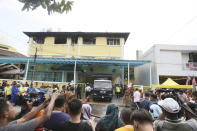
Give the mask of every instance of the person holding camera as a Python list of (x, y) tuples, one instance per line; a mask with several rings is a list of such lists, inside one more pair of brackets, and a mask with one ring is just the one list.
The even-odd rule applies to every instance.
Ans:
[(162, 101), (161, 101), (157, 104), (160, 105), (162, 109), (162, 113), (163, 112), (159, 117), (154, 123), (155, 129), (157, 131), (196, 131), (194, 130), (193, 130), (192, 126), (188, 124), (188, 123), (184, 121), (180, 118), (179, 117), (179, 113), (181, 110), (181, 108), (177, 101), (176, 101), (172, 98), (167, 98)]
[[(4, 98), (0, 98), (0, 131), (34, 131), (37, 127), (41, 125), (50, 118), (54, 105), (54, 103), (58, 95), (59, 94), (55, 94), (57, 93), (53, 94), (49, 103), (49, 105), (48, 102), (49, 101), (46, 101), (35, 109), (25, 115), (21, 118), (17, 120), (13, 121), (10, 121), (15, 118), (16, 114), (14, 108), (11, 103)], [(41, 116), (37, 118), (33, 119), (36, 114), (46, 106), (48, 105), (47, 109), (47, 110), (44, 115)]]

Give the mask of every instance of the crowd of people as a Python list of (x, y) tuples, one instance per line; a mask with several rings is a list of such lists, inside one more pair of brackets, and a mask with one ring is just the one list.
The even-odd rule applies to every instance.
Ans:
[(147, 111), (151, 115), (153, 122), (153, 126), (154, 130), (159, 131), (196, 131), (197, 129), (197, 91), (187, 90), (172, 90), (160, 89), (153, 92), (153, 91), (146, 92), (144, 93), (144, 97), (142, 99), (140, 91), (137, 88), (133, 93), (133, 100), (138, 109), (143, 109)]
[[(23, 103), (24, 99), (28, 99), (33, 100), (35, 105), (39, 105), (39, 104), (43, 103), (46, 96), (46, 94), (50, 94), (52, 93), (60, 90), (59, 86), (56, 84), (54, 84), (50, 86), (49, 85), (47, 86), (42, 84), (41, 86), (38, 86), (38, 83), (33, 84), (31, 83), (25, 82), (25, 83), (13, 81), (11, 84), (7, 84), (9, 83), (7, 81), (3, 81), (2, 85), (0, 87), (0, 97), (4, 97), (8, 99), (13, 105), (20, 105)], [(74, 93), (74, 87), (69, 82), (68, 85), (63, 85), (61, 91), (62, 89), (62, 92), (68, 92)], [(79, 86), (76, 87), (76, 91), (79, 95), (80, 93), (79, 97), (81, 100), (81, 87)]]
[[(112, 103), (112, 104), (107, 105), (106, 113), (103, 117), (92, 114), (92, 108), (87, 99), (80, 99), (80, 95), (75, 96), (71, 85), (63, 87), (61, 91), (58, 90), (48, 91), (48, 97), (43, 99), (42, 102), (40, 98), (38, 105), (34, 106), (34, 102), (30, 99), (25, 99), (21, 105), (21, 110), (17, 115), (13, 105), (16, 104), (12, 99), (17, 99), (18, 96), (14, 96), (15, 94), (20, 95), (24, 93), (31, 95), (30, 91), (39, 89), (30, 89), (33, 87), (27, 83), (21, 87), (27, 87), (24, 91), (18, 86), (16, 82), (13, 82), (11, 90), (6, 89), (7, 86), (4, 87), (6, 95), (0, 98), (0, 131), (48, 131), (46, 130), (54, 131), (197, 131), (197, 91), (191, 91), (189, 90), (185, 91), (181, 90), (177, 91), (173, 90), (162, 90), (142, 92), (138, 88), (134, 89), (133, 87), (125, 89), (124, 98), (127, 107), (121, 108), (117, 105)], [(86, 91), (88, 97), (91, 88), (87, 86)], [(16, 90), (21, 93), (13, 93)], [(39, 88), (40, 93), (43, 90)]]

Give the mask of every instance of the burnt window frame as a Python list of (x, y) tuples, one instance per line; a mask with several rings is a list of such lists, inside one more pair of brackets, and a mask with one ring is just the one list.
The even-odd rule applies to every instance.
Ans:
[(192, 52), (190, 53), (189, 54), (189, 61), (193, 62), (197, 62), (197, 53), (196, 52)]
[(78, 44), (78, 37), (71, 37), (71, 44)]
[[(59, 36), (57, 37), (55, 37), (54, 42), (54, 44), (58, 45), (67, 44), (67, 37)], [(62, 40), (64, 42), (59, 42)], [(57, 40), (58, 38), (59, 40), (60, 41)]]
[(45, 37), (36, 36), (36, 37), (31, 38), (33, 39), (33, 43), (36, 44), (44, 44), (45, 40)]
[[(96, 45), (96, 38), (94, 37), (83, 37), (83, 44), (86, 45)], [(86, 41), (85, 42), (85, 40), (86, 40)], [(89, 40), (89, 41), (88, 42), (88, 40)]]

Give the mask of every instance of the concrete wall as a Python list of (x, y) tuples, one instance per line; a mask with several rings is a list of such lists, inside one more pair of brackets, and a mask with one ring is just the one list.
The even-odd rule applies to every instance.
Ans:
[(182, 53), (182, 62), (183, 64), (188, 62), (189, 58), (189, 53)]
[(157, 66), (158, 74), (162, 76), (162, 75), (167, 76), (197, 76), (197, 71), (193, 71), (193, 70), (186, 69), (186, 64), (188, 61), (189, 57), (189, 53), (184, 53), (183, 51), (177, 50), (179, 51), (167, 50), (160, 50), (160, 55), (158, 56), (157, 57), (161, 58), (160, 59), (157, 64)]
[[(140, 58), (138, 55), (138, 59), (145, 60), (150, 60), (152, 61), (151, 65), (151, 70), (152, 70), (151, 74), (152, 80), (152, 84), (159, 84), (159, 76), (196, 76), (197, 78), (197, 71), (193, 70), (190, 70), (186, 68), (186, 63), (188, 62), (189, 58), (189, 53), (192, 52), (197, 52), (197, 46), (189, 46), (169, 45), (154, 45), (154, 46), (150, 48), (147, 52), (140, 56)], [(147, 85), (149, 84), (148, 80), (150, 79), (149, 68), (150, 68), (148, 65), (145, 65), (135, 68), (135, 78), (136, 84), (140, 84)]]
[[(134, 68), (134, 72), (135, 84), (138, 84), (148, 86), (152, 83), (152, 84), (156, 84), (157, 82), (157, 74), (154, 61), (155, 61), (155, 56), (154, 58), (155, 54), (155, 47), (153, 47), (147, 51), (146, 54), (145, 54), (142, 56), (140, 57), (139, 55), (139, 60), (150, 60), (154, 62), (151, 63), (147, 64)], [(151, 79), (153, 80), (150, 80), (150, 65), (151, 67)]]
[(160, 75), (168, 75), (181, 74), (179, 73), (183, 70), (182, 57), (181, 52), (179, 51), (172, 51), (164, 50), (160, 50), (160, 52), (158, 56), (155, 56), (160, 59), (156, 62), (157, 66), (157, 73)]

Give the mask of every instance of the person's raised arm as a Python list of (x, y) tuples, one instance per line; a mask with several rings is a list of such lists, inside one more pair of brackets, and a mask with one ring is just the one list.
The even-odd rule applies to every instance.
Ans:
[(44, 102), (44, 103), (33, 109), (28, 113), (21, 118), (17, 120), (17, 123), (23, 123), (29, 120), (30, 120), (35, 117), (36, 114), (45, 107), (47, 106), (48, 102), (48, 100)]
[(42, 124), (48, 120), (50, 119), (54, 106), (55, 101), (58, 95), (58, 93), (54, 93), (51, 98), (51, 100), (46, 110), (45, 114), (38, 118), (37, 119), (37, 124), (36, 122), (37, 126), (38, 126)]
[[(38, 127), (41, 125), (50, 118), (54, 105), (56, 99), (58, 95), (59, 94), (53, 94), (52, 96), (49, 104), (47, 104), (47, 102), (44, 103), (38, 107), (34, 110), (29, 113), (23, 117), (21, 119), (17, 120), (17, 124), (12, 124), (14, 125), (10, 126), (10, 130), (20, 131), (23, 130), (33, 131)], [(32, 119), (39, 110), (43, 109), (46, 105), (48, 105), (47, 110), (46, 108), (45, 114), (37, 118), (33, 119)]]
[(58, 95), (59, 94), (53, 94), (51, 98), (49, 105), (48, 102), (49, 101), (46, 101), (35, 109), (28, 113), (23, 117), (21, 119), (17, 120), (17, 123), (22, 123), (27, 121), (33, 119), (38, 112), (48, 105), (47, 110), (46, 111), (44, 115), (38, 118), (38, 121), (41, 121), (37, 123), (42, 123), (43, 120), (43, 122), (49, 119), (51, 115), (54, 105), (54, 103)]

